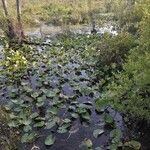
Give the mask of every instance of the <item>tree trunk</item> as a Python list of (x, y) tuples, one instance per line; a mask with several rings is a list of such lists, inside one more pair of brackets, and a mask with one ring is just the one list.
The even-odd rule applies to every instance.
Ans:
[(17, 15), (18, 27), (18, 31), (19, 34), (18, 37), (19, 35), (18, 39), (19, 37), (19, 42), (21, 42), (25, 37), (24, 33), (23, 28), (21, 17), (21, 3), (20, 5), (21, 0), (16, 0), (16, 5)]
[(9, 17), (8, 8), (7, 4), (7, 0), (2, 0), (3, 10), (4, 10), (4, 14), (7, 20), (7, 28), (5, 32), (7, 36), (7, 37), (11, 39), (15, 37), (15, 33), (13, 24)]
[(88, 0), (89, 14), (90, 20), (92, 27), (91, 33), (93, 34), (97, 33), (96, 29), (95, 28), (96, 23), (95, 22), (94, 16), (92, 10), (93, 12), (92, 7), (92, 0)]

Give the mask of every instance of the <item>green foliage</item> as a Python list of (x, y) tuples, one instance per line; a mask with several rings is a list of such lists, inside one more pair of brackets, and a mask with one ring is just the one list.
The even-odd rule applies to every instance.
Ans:
[(132, 116), (137, 116), (141, 119), (145, 119), (149, 121), (150, 121), (150, 102), (149, 104), (150, 98), (149, 99), (150, 91), (150, 82), (149, 78), (150, 70), (150, 53), (149, 44), (150, 30), (148, 27), (150, 24), (149, 19), (150, 21), (150, 12), (149, 5), (143, 4), (143, 15), (140, 28), (141, 28), (141, 35), (139, 41), (139, 46), (131, 50), (129, 56), (127, 57), (127, 61), (123, 66), (123, 71), (120, 72), (115, 74), (115, 78), (109, 86), (108, 84), (107, 91), (102, 96), (101, 100), (103, 101), (107, 101), (114, 105), (117, 109), (131, 115)]
[[(88, 1), (82, 0), (77, 0), (74, 2), (66, 0), (61, 0), (63, 1), (57, 0), (53, 0), (49, 1), (45, 0), (41, 1), (39, 0), (33, 1), (35, 0), (23, 0), (22, 3), (22, 19), (25, 27), (26, 26), (39, 26), (43, 21), (45, 22), (52, 23), (56, 25), (70, 24), (74, 25), (78, 24), (89, 23), (90, 21), (89, 15), (89, 11), (95, 12), (95, 14), (96, 14), (100, 13), (103, 9), (104, 6), (102, 1), (93, 0), (92, 3), (91, 10), (89, 10)], [(9, 10), (10, 16), (14, 21), (17, 25), (15, 17), (14, 19), (15, 9), (15, 1), (11, 0), (9, 0), (8, 3)], [(4, 27), (5, 29), (6, 22), (6, 18), (4, 18), (2, 6), (0, 3), (0, 27)]]
[(141, 118), (143, 118), (149, 120), (150, 111), (149, 98), (149, 83), (150, 85), (149, 77), (150, 69), (149, 71), (150, 65), (150, 54), (147, 52), (142, 51), (142, 55), (137, 49), (134, 49), (128, 58), (128, 62), (123, 66), (124, 70), (124, 71), (120, 73), (115, 75), (116, 80), (111, 84), (108, 87), (108, 92), (102, 97), (102, 101), (104, 99), (111, 101), (110, 102), (113, 100), (115, 107), (119, 108), (119, 110), (130, 113), (130, 114), (135, 115)]
[(32, 143), (34, 141), (37, 134), (34, 132), (30, 132), (32, 133), (25, 133), (21, 138), (21, 142), (24, 143)]
[(110, 132), (111, 144), (108, 148), (108, 149), (113, 150), (117, 150), (119, 146), (120, 148), (122, 145), (121, 139), (122, 135), (121, 131), (119, 129), (115, 129)]
[(5, 69), (6, 70), (2, 70), (1, 73), (6, 75), (7, 76), (14, 78), (18, 78), (23, 75), (21, 74), (24, 73), (24, 72), (27, 68), (27, 61), (23, 54), (19, 51), (16, 51), (12, 49), (6, 49), (8, 50), (4, 49), (7, 51), (5, 55), (6, 56), (4, 60), (1, 61), (1, 67), (2, 65)]
[(136, 46), (135, 39), (133, 36), (128, 33), (121, 33), (116, 36), (108, 35), (110, 34), (105, 34), (101, 40), (97, 43), (97, 48), (98, 52), (96, 53), (98, 60), (97, 65), (100, 66), (110, 66), (115, 63), (118, 67), (119, 66), (125, 61), (125, 58), (128, 53), (130, 49)]
[(8, 112), (6, 111), (5, 110), (1, 105), (0, 108), (0, 134), (1, 132), (0, 137), (0, 143), (1, 143), (0, 145), (1, 149), (6, 150), (13, 150), (11, 149), (15, 150), (16, 148), (16, 143), (19, 139), (19, 135), (18, 135), (16, 130), (9, 128), (10, 127), (6, 124), (9, 122), (10, 118)]
[(45, 141), (45, 145), (50, 146), (54, 144), (55, 140), (55, 138), (51, 135), (50, 135), (46, 137)]
[(134, 140), (131, 140), (131, 141), (124, 143), (123, 147), (124, 145), (124, 147), (128, 147), (135, 150), (140, 150), (141, 148), (141, 144), (138, 142)]
[(118, 36), (113, 36), (109, 34), (105, 34), (101, 40), (97, 41), (97, 42), (95, 45), (96, 52), (94, 56), (95, 56), (96, 64), (96, 69), (95, 74), (96, 74), (98, 79), (100, 79), (101, 83), (101, 89), (104, 89), (107, 84), (110, 83), (113, 78), (113, 74), (118, 71), (122, 69), (122, 65), (126, 60), (126, 58), (129, 53), (130, 49), (131, 49), (137, 46), (137, 44), (136, 40), (134, 36), (126, 32), (124, 32), (117, 35)]

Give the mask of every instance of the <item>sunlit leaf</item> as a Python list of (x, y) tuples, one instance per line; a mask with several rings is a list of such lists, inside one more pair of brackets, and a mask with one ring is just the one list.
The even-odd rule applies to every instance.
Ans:
[(96, 129), (97, 130), (94, 130), (93, 135), (95, 138), (99, 138), (97, 137), (105, 132), (104, 131), (103, 129)]
[(132, 140), (123, 144), (125, 145), (123, 146), (131, 148), (135, 150), (140, 150), (141, 148), (141, 143), (137, 142), (139, 141)]

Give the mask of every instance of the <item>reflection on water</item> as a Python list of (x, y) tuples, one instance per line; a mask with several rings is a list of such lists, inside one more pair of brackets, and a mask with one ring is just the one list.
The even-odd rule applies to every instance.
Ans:
[[(52, 37), (58, 34), (66, 32), (70, 32), (76, 34), (91, 34), (92, 27), (87, 25), (74, 26), (70, 26), (66, 27), (57, 26), (42, 24), (41, 27), (36, 28), (32, 28), (27, 31), (29, 32), (26, 32), (26, 35), (35, 37), (39, 37), (40, 38), (46, 35), (49, 35), (47, 36)], [(117, 31), (113, 25), (107, 25), (103, 27), (96, 27), (97, 34), (103, 34), (107, 32), (113, 34), (113, 35), (117, 35), (118, 34)]]

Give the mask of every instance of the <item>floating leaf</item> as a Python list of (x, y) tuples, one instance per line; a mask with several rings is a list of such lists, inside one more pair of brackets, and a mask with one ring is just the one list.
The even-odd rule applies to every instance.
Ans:
[(39, 116), (40, 115), (36, 112), (33, 113), (33, 115), (32, 113), (30, 117), (34, 119), (35, 118)]
[(124, 146), (127, 147), (131, 148), (135, 150), (140, 150), (141, 146), (141, 142), (140, 144), (138, 141), (133, 140), (125, 143), (124, 142)]
[(45, 104), (42, 100), (42, 102), (37, 102), (36, 105), (37, 107), (41, 107)]
[(28, 82), (23, 82), (22, 80), (21, 85), (24, 86), (28, 85)]
[(32, 130), (32, 127), (28, 125), (29, 126), (24, 126), (23, 130), (24, 132), (28, 132)]
[(67, 127), (61, 126), (63, 127), (59, 127), (57, 131), (57, 132), (62, 134), (67, 132), (69, 131), (65, 128)]
[(56, 93), (52, 91), (48, 91), (46, 94), (47, 97), (50, 98), (57, 96), (56, 95)]
[(121, 130), (119, 129), (115, 129), (110, 132), (110, 136), (111, 138), (115, 138), (120, 139), (122, 135)]
[(68, 110), (71, 111), (75, 111), (76, 109), (76, 107), (74, 106), (69, 106)]
[(47, 112), (52, 114), (55, 115), (57, 114), (58, 110), (58, 108), (57, 107), (53, 107), (49, 109), (48, 108)]
[(45, 141), (45, 145), (50, 146), (54, 144), (55, 142), (55, 136), (54, 138), (52, 134), (50, 134), (50, 135), (46, 137)]
[(90, 115), (87, 111), (86, 113), (81, 114), (81, 118), (88, 121), (90, 120)]
[(110, 147), (109, 145), (107, 149), (113, 150), (117, 150), (118, 148), (118, 144), (111, 144)]
[(48, 91), (48, 90), (43, 88), (41, 90), (45, 95)]
[(91, 140), (90, 139), (86, 139), (83, 141), (83, 145), (85, 145), (88, 149), (92, 148), (93, 144)]
[(108, 124), (113, 124), (114, 122), (113, 117), (111, 115), (107, 114), (105, 114), (104, 119), (105, 123)]
[(45, 122), (43, 121), (39, 122), (38, 122), (34, 124), (34, 127), (43, 127), (45, 124)]
[(100, 135), (104, 133), (104, 130), (102, 129), (96, 129), (95, 131), (94, 129), (93, 136), (96, 138)]
[(93, 150), (102, 150), (102, 148), (101, 147), (97, 147)]
[(60, 96), (59, 94), (60, 98), (67, 99), (70, 97), (66, 95), (65, 95), (61, 93), (60, 92)]
[(70, 123), (71, 121), (71, 120), (67, 118), (62, 121), (65, 123)]
[(40, 122), (38, 121), (44, 121), (46, 119), (43, 117), (39, 117), (41, 116), (37, 117), (33, 120), (36, 121)]
[(77, 113), (71, 113), (71, 117), (77, 119), (79, 117)]
[(37, 135), (35, 132), (31, 132), (33, 133), (25, 133), (21, 138), (21, 142), (24, 143), (32, 143), (33, 142)]
[(56, 125), (56, 122), (54, 121), (50, 121), (46, 123), (46, 129), (50, 129)]
[(39, 92), (35, 92), (31, 94), (31, 97), (35, 98), (39, 97), (40, 93)]
[(37, 98), (37, 102), (44, 102), (46, 100), (46, 96), (45, 95)]
[(23, 125), (30, 125), (32, 121), (28, 119), (23, 119), (25, 120), (19, 120), (19, 123)]
[(99, 112), (104, 112), (105, 107), (108, 106), (109, 103), (107, 102), (109, 101), (98, 99), (95, 101), (96, 106), (95, 104), (96, 108), (96, 110)]
[(32, 91), (33, 90), (29, 87), (27, 86), (22, 87), (24, 88), (24, 89), (27, 93), (31, 93)]

